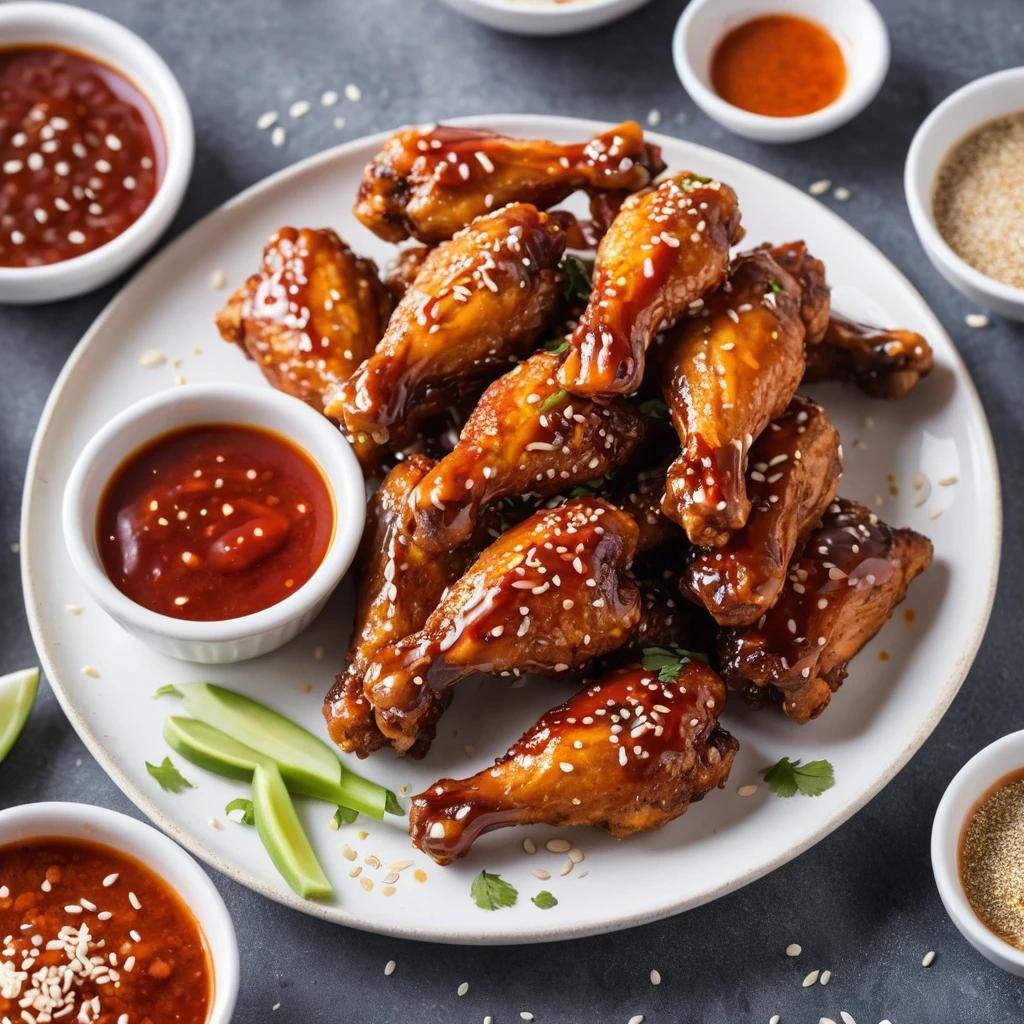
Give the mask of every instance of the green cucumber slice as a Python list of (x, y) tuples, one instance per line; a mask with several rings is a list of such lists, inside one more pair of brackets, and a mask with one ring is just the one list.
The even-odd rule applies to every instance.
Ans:
[(192, 683), (178, 686), (187, 710), (196, 718), (276, 763), (289, 789), (293, 792), (348, 807), (380, 820), (389, 806), (389, 790), (345, 769), (331, 747), (308, 731), (270, 708), (239, 693), (210, 683)]
[(10, 673), (0, 678), (0, 762), (2, 762), (18, 738), (32, 709), (38, 688), (39, 676), (39, 668), (31, 668)]
[(252, 792), (256, 828), (261, 841), (278, 871), (296, 893), (305, 899), (321, 899), (331, 897), (333, 890), (320, 865), (299, 820), (281, 774), (275, 764), (258, 764), (254, 770)]
[(163, 730), (163, 736), (168, 745), (180, 755), (200, 767), (225, 777), (250, 781), (258, 763), (273, 763), (271, 760), (225, 733), (199, 720), (180, 716), (171, 716), (166, 719)]

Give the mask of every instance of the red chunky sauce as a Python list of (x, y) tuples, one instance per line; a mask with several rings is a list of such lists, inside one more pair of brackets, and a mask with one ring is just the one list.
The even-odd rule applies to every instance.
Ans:
[(64, 838), (42, 838), (0, 848), (0, 1020), (83, 1021), (99, 1024), (205, 1024), (212, 999), (213, 974), (206, 942), (198, 923), (176, 892), (143, 864), (110, 847)]
[(155, 112), (140, 91), (122, 75), (86, 55), (50, 47), (0, 48), (0, 265), (18, 267), (55, 263), (95, 249), (119, 235), (140, 216), (155, 196), (164, 160), (162, 132)]
[(333, 536), (335, 515), (333, 502), (322, 473), (309, 457), (280, 436), (251, 426), (201, 425), (165, 435), (131, 456), (115, 473), (101, 501), (97, 521), (98, 544), (104, 568), (117, 587), (136, 602), (152, 610), (183, 620), (224, 620), (256, 612), (281, 601), (306, 582), (321, 563)]

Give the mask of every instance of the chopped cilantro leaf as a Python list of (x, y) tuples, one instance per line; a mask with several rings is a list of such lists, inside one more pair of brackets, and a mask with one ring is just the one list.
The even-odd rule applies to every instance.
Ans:
[(556, 355), (561, 355), (569, 348), (569, 339), (565, 337), (558, 339), (553, 339), (544, 344), (544, 349)]
[(567, 397), (568, 393), (565, 389), (560, 389), (547, 397), (540, 406), (539, 412), (543, 413), (548, 412), (563, 401)]
[(173, 684), (166, 684), (159, 687), (154, 693), (154, 699), (166, 696), (172, 696), (181, 697), (182, 695), (180, 690)]
[(784, 291), (782, 284), (776, 278), (769, 278), (768, 283), (773, 293), (780, 293)]
[(589, 270), (583, 261), (572, 255), (566, 255), (562, 262), (562, 269), (565, 275), (564, 295), (567, 300), (589, 301), (592, 287)]
[(503, 879), (497, 874), (493, 874), (483, 870), (472, 881), (470, 895), (478, 907), (490, 911), (513, 906), (517, 902), (518, 893), (514, 886)]
[(688, 183), (701, 184), (709, 184), (713, 179), (709, 177), (697, 174), (693, 172), (690, 172), (685, 176), (684, 181)]
[(159, 765), (154, 765), (147, 761), (145, 765), (148, 772), (165, 791), (176, 793), (189, 788), (196, 788), (182, 776), (169, 757), (165, 757)]
[(692, 660), (707, 661), (706, 656), (680, 648), (649, 647), (643, 649), (641, 663), (643, 668), (649, 671), (657, 672), (659, 682), (672, 683), (678, 676), (687, 662)]
[(546, 890), (542, 890), (538, 894), (531, 898), (531, 902), (540, 909), (544, 910), (552, 908), (558, 905), (558, 900), (552, 893)]
[(335, 828), (345, 824), (350, 824), (355, 821), (358, 816), (358, 812), (350, 808), (338, 805), (332, 819)]
[(777, 796), (785, 798), (791, 797), (799, 793), (806, 796), (819, 796), (833, 786), (835, 781), (833, 765), (827, 760), (817, 760), (801, 764), (800, 758), (792, 762), (788, 757), (783, 757), (775, 764), (760, 771), (765, 781)]
[(225, 814), (234, 821), (240, 824), (249, 825), (254, 825), (255, 821), (254, 806), (252, 800), (244, 798), (235, 798), (228, 803), (225, 807)]
[(385, 799), (385, 812), (399, 816), (405, 816), (406, 813), (394, 792), (388, 789)]
[(668, 406), (662, 399), (654, 398), (640, 403), (638, 407), (641, 414), (649, 418), (659, 419), (660, 418), (668, 418), (669, 412)]

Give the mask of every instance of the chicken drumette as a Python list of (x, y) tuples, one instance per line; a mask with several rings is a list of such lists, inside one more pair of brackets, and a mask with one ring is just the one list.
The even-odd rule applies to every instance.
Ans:
[(476, 220), (450, 241), (437, 246), (425, 259), (419, 274), (398, 305), (376, 350), (338, 390), (327, 407), (328, 414), (340, 413), (349, 432), (357, 438), (364, 434), (383, 444), (393, 430), (401, 430), (422, 394), (431, 387), (471, 387), (494, 376), (528, 349), (557, 299), (559, 280), (558, 263), (565, 246), (564, 230), (557, 219), (529, 205), (517, 204)]
[(646, 186), (664, 167), (658, 147), (645, 143), (642, 129), (634, 122), (626, 122), (584, 143), (563, 145), (543, 140), (514, 139), (491, 132), (443, 125), (404, 129), (394, 134), (366, 168), (354, 208), (356, 217), (379, 237), (394, 243), (411, 236), (427, 244), (445, 240), (476, 218), (512, 202), (526, 202), (546, 210), (580, 188), (592, 193), (633, 192)]
[(752, 624), (774, 604), (785, 583), (787, 568), (799, 542), (815, 527), (834, 496), (841, 474), (841, 450), (838, 433), (820, 405), (797, 395), (782, 417), (772, 421), (750, 449), (746, 488), (752, 507), (746, 525), (719, 548), (697, 550), (684, 576), (686, 590), (699, 600), (721, 626), (740, 626)]
[(754, 703), (776, 702), (790, 719), (803, 723), (821, 714), (846, 676), (848, 663), (885, 623), (895, 606), (904, 598), (909, 583), (932, 562), (932, 542), (912, 530), (891, 528), (861, 504), (840, 498), (828, 509), (819, 527), (809, 536), (800, 555), (790, 565), (786, 586), (776, 604), (751, 628), (722, 630), (718, 644), (718, 662), (724, 678)]
[(373, 261), (357, 257), (333, 230), (283, 227), (267, 241), (259, 272), (249, 277), (216, 316), (216, 324), (224, 340), (237, 344), (256, 363), (273, 386), (297, 397), (323, 412), (328, 392), (348, 376), (371, 353), (383, 334), (391, 311), (391, 299), (379, 279)]
[(700, 303), (703, 295), (721, 283), (727, 271), (730, 246), (741, 237), (740, 214), (735, 192), (726, 185), (685, 171), (626, 201), (599, 245), (591, 298), (571, 337), (569, 350), (559, 374), (560, 384), (573, 393), (589, 395), (627, 394), (637, 390), (643, 376), (646, 350), (657, 333), (676, 322), (687, 310)]
[(626, 461), (643, 435), (643, 418), (621, 398), (603, 405), (566, 393), (555, 381), (560, 358), (549, 352), (538, 352), (489, 386), (463, 428), (458, 444), (422, 481), (413, 495), (417, 542), (429, 550), (444, 551), (463, 542), (472, 533), (481, 511), (505, 496), (529, 494), (545, 497), (567, 491), (577, 485), (602, 476)]
[(852, 382), (871, 397), (887, 399), (899, 399), (909, 393), (921, 378), (927, 375), (933, 367), (933, 351), (925, 338), (910, 330), (880, 328), (857, 322), (833, 313), (828, 322), (827, 329), (819, 343), (807, 346), (805, 381), (837, 380)]
[(382, 648), (419, 630), (437, 605), (447, 587), (456, 580), (470, 558), (465, 552), (455, 550), (439, 554), (427, 553), (413, 538), (411, 496), (416, 486), (434, 466), (433, 460), (417, 454), (392, 469), (368, 504), (366, 525), (355, 563), (356, 614), (345, 670), (339, 674), (325, 699), (323, 710), (330, 736), (341, 749), (363, 757), (388, 742), (375, 724), (373, 709), (363, 692), (363, 677), (372, 659)]
[(410, 748), (432, 725), (442, 710), (447, 688), (474, 671), (495, 674), (514, 672), (561, 673), (614, 649), (627, 640), (640, 617), (639, 590), (627, 573), (635, 549), (638, 526), (624, 513), (601, 499), (581, 499), (539, 512), (509, 530), (484, 551), (447, 593), (420, 631), (383, 649), (372, 659), (365, 676), (365, 691), (375, 708), (378, 726), (401, 753)]
[(465, 780), (443, 779), (412, 799), (409, 828), (413, 843), (442, 865), (465, 855), (478, 837), (491, 830), (518, 824), (602, 826), (617, 838), (660, 827), (685, 812), (689, 806), (726, 781), (739, 744), (717, 724), (725, 699), (725, 687), (717, 675), (702, 662), (684, 660), (676, 677), (666, 681), (658, 673), (633, 665), (612, 671), (539, 719), (494, 765)]
[(662, 510), (685, 529), (693, 544), (707, 547), (722, 546), (732, 532), (745, 525), (750, 508), (744, 480), (747, 451), (770, 421), (782, 414), (796, 391), (804, 371), (804, 322), (801, 315), (802, 289), (763, 249), (736, 257), (726, 284), (709, 297), (699, 315), (687, 319), (674, 329), (656, 351), (663, 392), (683, 450), (668, 470)]

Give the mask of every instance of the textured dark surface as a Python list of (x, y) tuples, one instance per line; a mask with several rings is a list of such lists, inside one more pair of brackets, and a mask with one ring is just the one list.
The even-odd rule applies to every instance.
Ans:
[[(284, 164), (340, 141), (405, 122), (496, 111), (555, 113), (618, 119), (662, 111), (662, 130), (722, 149), (804, 186), (823, 177), (852, 189), (848, 203), (827, 200), (903, 269), (946, 324), (975, 377), (996, 438), (1007, 510), (1003, 568), (991, 625), (969, 679), (941, 725), (908, 767), (865, 810), (797, 861), (726, 899), (668, 921), (628, 932), (565, 944), (512, 948), (439, 948), (344, 930), (281, 908), (219, 877), (215, 879), (235, 918), (244, 959), (238, 1022), (364, 1024), (511, 1021), (530, 1010), (538, 1022), (621, 1024), (641, 1012), (649, 1024), (764, 1024), (777, 1012), (785, 1024), (810, 1024), (848, 1012), (860, 1023), (1007, 1024), (1024, 1020), (1024, 983), (995, 969), (966, 945), (943, 912), (932, 880), (928, 852), (931, 817), (948, 779), (979, 747), (1024, 723), (1019, 680), (1019, 615), (1024, 593), (1016, 572), (1024, 563), (1018, 509), (1024, 498), (1024, 327), (996, 320), (984, 331), (963, 326), (970, 305), (931, 270), (913, 233), (902, 194), (902, 162), (915, 126), (940, 99), (970, 79), (1024, 59), (1024, 4), (1019, 0), (985, 0), (968, 8), (953, 0), (885, 0), (881, 4), (893, 41), (893, 67), (877, 101), (855, 121), (827, 139), (776, 149), (732, 137), (700, 114), (676, 82), (667, 45), (681, 0), (658, 0), (624, 21), (584, 36), (546, 42), (499, 35), (461, 18), (433, 0), (247, 0), (180, 0), (175, 4), (105, 0), (89, 4), (135, 28), (165, 56), (189, 95), (196, 121), (198, 165), (175, 230)], [(20, 495), (30, 442), (47, 393), (74, 344), (114, 290), (58, 305), (0, 311), (0, 594), (0, 666), (12, 669), (35, 660), (23, 611), (17, 557), (7, 548), (17, 539)], [(91, 760), (44, 686), (25, 736), (0, 770), (0, 807), (42, 799), (75, 799), (138, 813)], [(287, 148), (277, 149), (253, 125), (260, 112), (358, 82), (364, 99), (334, 108), (348, 123), (337, 131), (324, 110), (290, 125)], [(834, 971), (829, 987), (801, 988), (800, 980), (815, 967)], [(795, 962), (782, 952), (794, 940), (805, 949)], [(938, 956), (928, 971), (919, 961), (932, 948)], [(391, 957), (399, 963), (392, 978), (381, 973)], [(649, 984), (651, 967), (663, 974), (660, 988)], [(456, 986), (468, 980), (469, 995), (457, 997)]]

